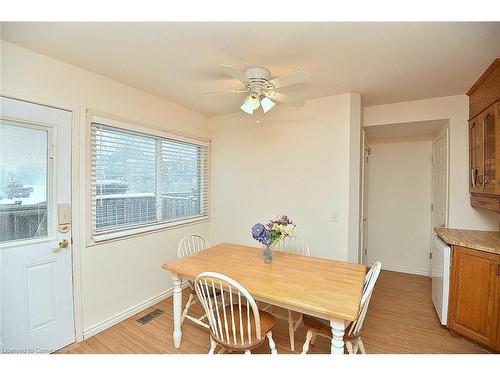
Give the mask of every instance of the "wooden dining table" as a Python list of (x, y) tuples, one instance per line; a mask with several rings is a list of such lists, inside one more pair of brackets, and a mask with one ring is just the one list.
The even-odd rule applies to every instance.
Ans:
[(344, 343), (343, 338), (345, 329), (350, 322), (357, 319), (366, 271), (366, 267), (362, 265), (322, 258), (297, 255), (279, 251), (273, 251), (273, 263), (267, 264), (263, 262), (262, 248), (252, 247), (229, 243), (222, 243), (187, 257), (177, 259), (162, 265), (163, 269), (171, 272), (174, 286), (173, 293), (174, 328), (173, 337), (175, 347), (179, 348), (181, 344), (182, 280), (194, 280), (200, 273), (208, 271), (221, 273), (235, 280), (245, 287), (256, 300), (329, 321), (332, 332), (331, 347), (331, 354), (344, 354)]

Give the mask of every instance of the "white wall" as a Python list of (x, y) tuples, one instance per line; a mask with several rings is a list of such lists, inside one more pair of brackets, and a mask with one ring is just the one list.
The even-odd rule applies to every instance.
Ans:
[(361, 209), (360, 205), (361, 195), (361, 189), (360, 185), (361, 175), (361, 151), (362, 147), (361, 137), (362, 133), (361, 124), (361, 94), (351, 94), (350, 101), (349, 134), (349, 203), (348, 226), (348, 254), (347, 261), (357, 263), (361, 261), (360, 246), (360, 221)]
[(496, 213), (470, 207), (468, 184), (468, 97), (464, 95), (453, 96), (375, 106), (365, 107), (363, 115), (364, 126), (368, 126), (432, 120), (449, 119), (450, 125), (450, 148), (449, 152), (450, 164), (449, 217), (449, 226), (455, 228), (486, 230), (498, 230), (499, 215)]
[[(202, 137), (208, 137), (207, 119), (203, 116), (184, 108), (125, 85), (9, 43), (1, 41), (1, 95), (75, 111), (76, 120), (82, 119), (85, 107), (122, 117), (142, 125), (162, 130), (173, 130)], [(83, 219), (79, 227), (73, 227), (76, 231), (80, 229), (81, 266), (82, 282), (83, 329), (87, 330), (138, 304), (162, 294), (172, 286), (169, 273), (160, 269), (161, 264), (176, 257), (177, 244), (180, 238), (189, 232), (208, 233), (208, 223), (164, 231), (91, 247), (85, 247), (84, 238), (86, 224)], [(73, 131), (77, 133), (75, 148), (80, 147), (80, 159), (86, 158), (84, 132), (86, 123), (76, 121)], [(87, 203), (83, 188), (74, 199), (74, 209), (78, 210), (78, 217), (83, 217)], [(84, 168), (79, 171), (74, 170), (73, 183), (78, 187), (84, 187), (86, 183)]]
[(368, 170), (369, 185), (368, 194), (368, 265), (378, 260), (382, 262), (384, 268), (397, 271), (428, 275), (429, 253), (431, 230), (431, 196), (432, 174), (432, 137), (408, 137), (404, 138), (370, 140), (371, 153), (369, 157)]
[[(210, 238), (213, 243), (228, 241), (252, 245), (258, 245), (251, 237), (251, 226), (280, 213), (287, 213), (297, 223), (297, 233), (309, 243), (313, 255), (347, 261), (349, 244), (357, 249), (357, 232), (354, 239), (349, 239), (350, 214), (354, 216), (354, 221), (360, 222), (356, 207), (350, 208), (350, 189), (359, 189), (359, 160), (350, 160), (350, 151), (359, 153), (360, 122), (351, 113), (360, 113), (359, 94), (345, 94), (307, 101), (304, 107), (296, 109), (279, 105), (262, 117), (260, 125), (255, 123), (255, 119), (243, 113), (238, 113), (214, 117), (209, 120), (212, 144), (212, 215), (210, 229)], [(331, 210), (339, 213), (339, 222), (330, 222)], [(358, 177), (351, 179), (351, 172)], [(351, 137), (358, 137), (353, 141), (351, 146)]]

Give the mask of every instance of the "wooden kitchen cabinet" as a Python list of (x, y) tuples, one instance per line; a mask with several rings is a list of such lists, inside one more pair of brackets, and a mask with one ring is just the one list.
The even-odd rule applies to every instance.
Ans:
[(469, 189), (471, 193), (479, 193), (483, 192), (483, 164), (484, 166), (483, 159), (483, 125), (481, 119), (481, 114), (476, 116), (476, 117), (469, 121), (469, 147), (470, 153), (469, 157), (470, 163), (470, 184)]
[(496, 183), (496, 168), (497, 164), (496, 139), (497, 132), (496, 125), (498, 121), (496, 121), (496, 108), (499, 104), (494, 104), (482, 113), (481, 118), (483, 129), (483, 146), (484, 148), (483, 153), (484, 157), (483, 164), (483, 192), (489, 194), (497, 194)]
[(500, 351), (500, 255), (458, 246), (452, 246), (452, 257), (448, 327), (458, 333), (496, 351)]
[(497, 170), (500, 172), (500, 59), (496, 59), (488, 69), (468, 92), (469, 98), (469, 188), (471, 195), (470, 202), (472, 206), (500, 212), (500, 175), (497, 179)]

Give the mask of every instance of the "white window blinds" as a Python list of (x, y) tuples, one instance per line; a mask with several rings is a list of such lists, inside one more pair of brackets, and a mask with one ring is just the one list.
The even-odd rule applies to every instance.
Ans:
[(208, 145), (177, 139), (134, 131), (103, 124), (93, 121), (91, 125), (91, 205), (92, 235), (94, 239), (100, 235), (123, 231), (129, 229), (146, 228), (157, 225), (195, 218), (203, 218), (208, 216)]

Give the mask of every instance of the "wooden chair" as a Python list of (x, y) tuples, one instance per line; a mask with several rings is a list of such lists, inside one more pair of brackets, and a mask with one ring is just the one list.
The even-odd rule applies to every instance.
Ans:
[[(282, 240), (278, 242), (273, 245), (273, 250), (277, 251), (281, 251), (305, 256), (310, 256), (310, 250), (308, 245), (305, 240), (299, 237), (295, 236), (286, 237)], [(290, 348), (293, 353), (294, 349), (294, 339), (295, 333), (302, 321), (302, 314), (299, 314), (299, 317), (295, 321), (292, 315), (292, 311), (288, 310), (289, 337), (290, 344)], [(266, 310), (270, 307), (266, 306)]]
[[(197, 234), (190, 234), (181, 239), (178, 246), (178, 258), (181, 258), (192, 255), (196, 253), (209, 247), (209, 244), (207, 240), (204, 236)], [(208, 329), (209, 325), (204, 322), (206, 315), (196, 318), (188, 314), (189, 308), (199, 301), (194, 290), (194, 286), (193, 282), (189, 281), (188, 282), (190, 289), (190, 293), (189, 297), (182, 314), (181, 321), (181, 325), (186, 318), (190, 320), (194, 323), (204, 327)]]
[[(213, 354), (218, 344), (223, 347), (219, 354), (226, 349), (245, 352), (245, 354), (250, 354), (250, 350), (262, 344), (267, 336), (272, 355), (277, 353), (271, 330), (275, 322), (272, 315), (264, 311), (259, 310), (255, 301), (248, 291), (241, 285), (232, 279), (222, 274), (211, 272), (202, 272), (195, 280), (194, 285), (197, 296), (206, 313), (210, 328), (210, 337), (211, 345), (209, 354)], [(218, 288), (220, 294), (215, 293)]]
[(311, 255), (309, 247), (305, 240), (299, 237), (295, 236), (291, 236), (289, 237), (285, 237), (284, 239), (273, 244), (273, 250), (286, 252), (305, 256), (309, 256)]
[[(345, 331), (344, 340), (347, 350), (349, 354), (356, 354), (359, 350), (362, 354), (366, 354), (365, 348), (361, 336), (363, 323), (366, 315), (373, 290), (381, 269), (381, 263), (379, 262), (374, 263), (365, 277), (364, 287), (357, 321), (351, 322)], [(302, 354), (306, 354), (309, 349), (309, 344), (314, 342), (317, 335), (331, 339), (332, 335), (329, 322), (308, 316), (304, 316), (303, 319), (304, 324), (308, 329), (306, 336), (306, 340), (303, 346)]]

